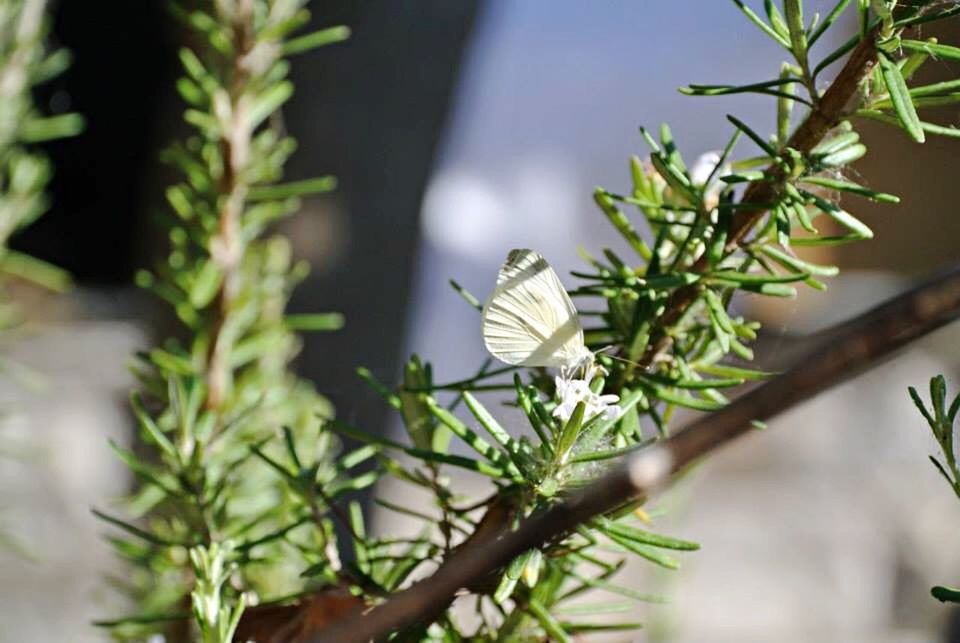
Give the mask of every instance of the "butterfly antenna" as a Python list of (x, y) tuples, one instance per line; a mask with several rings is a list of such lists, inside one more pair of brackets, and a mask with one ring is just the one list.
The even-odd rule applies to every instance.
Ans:
[(642, 369), (645, 368), (640, 363), (615, 355), (606, 351), (610, 349), (615, 347), (609, 346), (601, 349), (596, 352), (597, 354), (601, 353), (605, 353), (605, 355), (611, 359), (624, 363), (629, 364)]

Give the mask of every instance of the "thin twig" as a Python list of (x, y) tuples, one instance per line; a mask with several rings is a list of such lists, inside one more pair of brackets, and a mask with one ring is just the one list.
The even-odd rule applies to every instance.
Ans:
[(224, 164), (223, 174), (218, 187), (221, 203), (218, 219), (218, 235), (211, 240), (211, 259), (218, 264), (223, 274), (222, 284), (217, 294), (216, 316), (213, 321), (207, 377), (208, 391), (206, 406), (216, 411), (224, 403), (232, 382), (230, 359), (233, 338), (223, 330), (240, 288), (241, 270), (244, 248), (240, 230), (240, 222), (249, 188), (242, 176), (248, 162), (252, 131), (249, 122), (249, 102), (246, 96), (249, 75), (246, 58), (254, 46), (253, 32), (254, 9), (252, 0), (241, 0), (231, 7), (233, 13), (223, 17), (231, 21), (233, 29), (233, 53), (229, 72), (230, 78), (226, 109), (220, 116), (224, 133), (220, 143)]
[(945, 274), (911, 290), (835, 329), (826, 343), (801, 360), (794, 369), (740, 397), (724, 409), (700, 419), (665, 442), (626, 459), (605, 476), (571, 499), (522, 523), (515, 531), (503, 531), (462, 548), (431, 577), (397, 594), (361, 617), (344, 619), (309, 640), (313, 643), (345, 643), (378, 640), (401, 628), (435, 619), (462, 588), (471, 586), (523, 552), (567, 532), (589, 518), (607, 512), (633, 498), (649, 494), (668, 481), (671, 475), (718, 447), (752, 430), (754, 422), (769, 419), (880, 361), (908, 343), (960, 317), (960, 266)]
[[(233, 51), (225, 62), (225, 73), (229, 75), (230, 85), (226, 98), (227, 109), (218, 114), (224, 131), (220, 144), (224, 167), (222, 176), (217, 187), (220, 198), (220, 210), (218, 214), (218, 234), (210, 240), (211, 261), (217, 262), (223, 275), (222, 284), (217, 293), (215, 313), (210, 323), (210, 338), (206, 376), (207, 392), (205, 407), (218, 412), (227, 398), (233, 375), (230, 366), (233, 337), (224, 330), (239, 287), (240, 270), (244, 249), (240, 232), (240, 221), (244, 208), (248, 187), (242, 176), (248, 161), (251, 132), (248, 124), (245, 94), (248, 77), (245, 59), (253, 45), (252, 36), (254, 15), (252, 0), (241, 0), (230, 7), (230, 13), (220, 16), (233, 24)], [(206, 476), (191, 496), (201, 518), (205, 545), (209, 545), (217, 539), (208, 519), (203, 490)], [(166, 633), (168, 640), (190, 640), (190, 622), (175, 622)], [(192, 603), (191, 595), (186, 595), (181, 601), (188, 610)], [(223, 420), (221, 414), (216, 414), (217, 429), (221, 429)]]
[(40, 55), (42, 51), (37, 42), (43, 23), (43, 18), (46, 7), (46, 0), (27, 0), (22, 6), (18, 18), (12, 49), (7, 57), (6, 63), (0, 70), (0, 94), (6, 98), (21, 94), (29, 82), (28, 67), (32, 59)]

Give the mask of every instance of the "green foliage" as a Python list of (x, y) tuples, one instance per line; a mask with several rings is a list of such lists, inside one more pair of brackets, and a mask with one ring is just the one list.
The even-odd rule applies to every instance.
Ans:
[[(66, 50), (49, 51), (45, 44), (47, 32), (45, 2), (38, 0), (1, 0), (0, 5), (0, 279), (5, 283), (13, 279), (23, 279), (55, 291), (62, 291), (69, 283), (69, 277), (60, 269), (7, 247), (10, 237), (42, 215), (50, 207), (45, 191), (52, 174), (51, 164), (38, 145), (44, 141), (78, 134), (83, 126), (82, 118), (75, 114), (46, 115), (33, 103), (32, 90), (55, 77), (69, 66), (70, 56)], [(16, 322), (16, 310), (7, 300), (0, 307), (0, 328), (8, 328)]]
[[(0, 332), (11, 331), (19, 325), (21, 314), (11, 287), (15, 281), (24, 281), (59, 293), (69, 287), (70, 279), (66, 272), (52, 265), (8, 247), (11, 237), (46, 212), (49, 206), (46, 189), (52, 174), (51, 164), (39, 146), (42, 142), (79, 133), (84, 123), (77, 114), (45, 115), (34, 103), (32, 93), (34, 89), (60, 74), (69, 65), (70, 57), (66, 50), (49, 50), (46, 44), (47, 26), (46, 5), (42, 0), (0, 0)], [(0, 371), (28, 386), (39, 381), (28, 369), (5, 358), (0, 358)], [(26, 551), (20, 542), (0, 529), (0, 546)], [(2, 458), (14, 450), (3, 448), (0, 452)]]
[[(734, 4), (789, 56), (772, 78), (743, 85), (692, 85), (680, 91), (697, 97), (749, 92), (772, 99), (777, 127), (769, 138), (733, 115), (724, 150), (708, 161), (685, 162), (668, 125), (640, 132), (650, 154), (630, 159), (632, 185), (623, 193), (597, 188), (593, 196), (600, 211), (622, 237), (624, 250), (589, 256), (571, 295), (584, 307), (586, 341), (601, 368), (581, 374), (582, 380), (553, 379), (541, 368), (490, 368), (489, 362), (465, 379), (438, 384), (429, 363), (413, 355), (395, 388), (376, 381), (365, 368), (357, 372), (401, 417), (410, 441), (389, 440), (330, 417), (324, 401), (286, 370), (297, 346), (291, 330), (335, 328), (340, 318), (322, 315), (285, 317), (282, 312), (290, 289), (303, 270), (291, 264), (285, 240), (260, 236), (270, 223), (293, 212), (297, 196), (332, 187), (328, 178), (279, 184), (292, 144), (269, 125), (269, 117), (293, 92), (282, 56), (343, 37), (341, 28), (280, 41), (306, 20), (299, 1), (233, 0), (178, 11), (181, 18), (199, 32), (203, 46), (180, 55), (186, 74), (177, 84), (196, 135), (166, 153), (186, 178), (169, 190), (171, 252), (164, 266), (139, 280), (169, 302), (189, 332), (187, 343), (169, 342), (142, 355), (142, 393), (132, 400), (149, 458), (115, 448), (143, 485), (128, 505), (138, 523), (104, 516), (127, 534), (114, 540), (119, 552), (136, 563), (141, 615), (113, 624), (119, 634), (141, 634), (194, 609), (194, 639), (225, 641), (245, 603), (336, 584), (371, 604), (412, 583), (412, 578), (456, 557), (458, 550), (554, 506), (600, 476), (615, 459), (667, 438), (677, 409), (713, 412), (727, 404), (726, 390), (767, 376), (746, 366), (760, 324), (730, 312), (732, 299), (743, 296), (793, 297), (800, 286), (822, 289), (838, 269), (813, 263), (796, 254), (796, 247), (840, 244), (871, 238), (870, 228), (845, 209), (849, 196), (896, 204), (898, 198), (848, 180), (845, 168), (867, 153), (849, 118), (861, 116), (895, 124), (915, 141), (950, 128), (920, 121), (924, 107), (950, 98), (954, 84), (910, 88), (910, 78), (921, 64), (952, 51), (933, 42), (917, 48), (901, 38), (903, 27), (953, 14), (938, 2), (839, 2), (824, 19), (806, 17), (800, 0), (764, 3), (766, 18), (739, 0)], [(634, 498), (569, 532), (558, 533), (466, 589), (477, 618), (461, 622), (448, 605), (436, 606), (437, 619), (402, 632), (402, 640), (565, 641), (584, 633), (636, 629), (640, 623), (574, 618), (587, 591), (645, 602), (662, 600), (618, 583), (615, 577), (633, 556), (670, 571), (698, 544), (653, 530), (645, 498)], [(410, 538), (371, 534), (353, 494), (374, 484), (383, 476), (430, 499), (428, 503), (376, 501), (380, 506), (422, 524)], [(862, 21), (857, 37), (818, 60), (812, 48), (845, 11), (855, 11)], [(454, 469), (480, 477), (490, 492), (480, 499), (464, 497), (446, 474)], [(852, 51), (856, 68), (821, 92), (820, 73)], [(480, 393), (517, 408), (529, 426), (517, 431)], [(329, 451), (339, 435), (361, 443), (333, 461)], [(474, 309), (481, 301), (452, 281), (455, 291)], [(186, 640), (185, 630), (166, 630), (173, 640)]]
[[(379, 438), (335, 420), (327, 426), (376, 450), (381, 469), (395, 480), (433, 496), (432, 511), (380, 501), (382, 507), (423, 521), (416, 544), (396, 542), (381, 556), (384, 540), (368, 541), (361, 570), (376, 591), (363, 590), (371, 601), (399, 587), (409, 570), (455, 556), (458, 547), (551, 507), (600, 475), (618, 457), (645, 448), (668, 436), (677, 409), (713, 412), (728, 403), (725, 391), (767, 375), (745, 367), (760, 324), (730, 312), (731, 300), (745, 296), (794, 297), (798, 287), (826, 288), (822, 279), (836, 275), (837, 267), (812, 263), (796, 253), (798, 247), (841, 244), (872, 238), (871, 229), (846, 209), (861, 198), (894, 205), (898, 197), (849, 181), (846, 168), (866, 153), (849, 114), (890, 121), (918, 142), (937, 129), (919, 120), (929, 95), (941, 98), (953, 91), (953, 81), (929, 89), (909, 87), (910, 76), (934, 53), (928, 48), (918, 53), (899, 37), (904, 26), (945, 12), (937, 3), (896, 8), (892, 2), (874, 2), (871, 8), (841, 0), (827, 16), (806, 18), (801, 1), (764, 2), (766, 18), (743, 2), (733, 0), (750, 21), (788, 53), (773, 78), (742, 85), (691, 85), (680, 91), (697, 97), (749, 93), (772, 98), (778, 130), (768, 138), (734, 115), (725, 148), (708, 162), (689, 163), (682, 157), (669, 126), (640, 131), (650, 154), (630, 159), (632, 185), (623, 193), (600, 188), (593, 195), (600, 212), (621, 235), (626, 253), (604, 248), (600, 256), (583, 255), (588, 267), (573, 274), (582, 282), (570, 293), (584, 310), (586, 340), (603, 370), (592, 373), (588, 383), (593, 394), (616, 396), (619, 413), (588, 412), (585, 400), (560, 413), (563, 384), (540, 369), (482, 367), (474, 377), (437, 384), (429, 364), (414, 356), (407, 364), (402, 382), (395, 390), (360, 374), (401, 416), (413, 446)], [(639, 627), (640, 623), (567, 619), (588, 590), (638, 600), (657, 600), (617, 583), (615, 577), (631, 556), (669, 570), (679, 567), (681, 553), (698, 549), (697, 543), (651, 531), (644, 498), (636, 498), (568, 533), (553, 533), (542, 548), (531, 550), (468, 591), (473, 594), (477, 626), (458, 622), (452, 611), (407, 633), (417, 640), (572, 640), (576, 634)], [(848, 44), (818, 60), (812, 48), (845, 11), (856, 8), (864, 20), (862, 32)], [(874, 63), (822, 92), (822, 70), (854, 49), (872, 54)], [(479, 501), (461, 498), (447, 478), (436, 474), (449, 466), (488, 478), (491, 494)], [(529, 431), (506, 426), (499, 413), (478, 395), (499, 391), (526, 415)], [(481, 309), (480, 300), (452, 281), (453, 288), (474, 308)], [(829, 92), (845, 92), (853, 103), (830, 107)]]
[(955, 494), (960, 500), (960, 470), (957, 465), (954, 444), (954, 425), (958, 411), (960, 411), (960, 395), (956, 396), (948, 407), (946, 393), (946, 380), (941, 374), (931, 379), (929, 387), (931, 406), (929, 411), (914, 386), (908, 388), (911, 398), (927, 422), (941, 450), (943, 462), (930, 455), (930, 460), (948, 483)]
[(227, 540), (224, 544), (214, 543), (208, 547), (198, 546), (190, 549), (189, 553), (195, 576), (195, 588), (191, 593), (194, 616), (199, 630), (199, 640), (203, 643), (221, 643), (225, 641), (232, 641), (244, 607), (244, 599), (234, 604), (223, 602), (223, 589), (231, 574), (236, 570), (237, 564), (229, 561), (233, 543)]
[[(946, 381), (942, 374), (930, 379), (929, 387), (930, 405), (928, 409), (915, 387), (908, 387), (910, 397), (928, 424), (941, 452), (941, 458), (931, 455), (929, 457), (930, 461), (947, 482), (956, 496), (960, 500), (960, 468), (957, 463), (955, 442), (956, 434), (955, 422), (960, 408), (960, 394), (956, 395), (948, 405)], [(960, 589), (935, 585), (931, 590), (931, 594), (942, 602), (960, 603)]]
[[(132, 451), (112, 445), (138, 481), (136, 492), (125, 502), (123, 519), (97, 513), (125, 533), (110, 537), (118, 554), (132, 565), (131, 575), (117, 583), (136, 599), (138, 614), (107, 623), (118, 638), (137, 638), (160, 631), (170, 640), (230, 641), (244, 605), (302, 590), (300, 572), (329, 553), (325, 545), (333, 533), (326, 506), (352, 486), (331, 456), (337, 441), (327, 432), (318, 435), (319, 419), (332, 416), (329, 403), (289, 370), (300, 344), (294, 330), (331, 331), (343, 324), (342, 316), (328, 313), (284, 315), (291, 290), (306, 274), (307, 266), (292, 259), (289, 241), (268, 231), (271, 224), (295, 213), (301, 196), (330, 190), (336, 185), (331, 176), (283, 184), (283, 165), (296, 146), (271, 117), (293, 93), (284, 56), (345, 38), (343, 27), (290, 40), (291, 35), (306, 24), (305, 0), (172, 3), (175, 15), (189, 28), (192, 46), (179, 52), (184, 71), (176, 86), (187, 105), (183, 118), (193, 127), (188, 138), (169, 147), (163, 156), (183, 177), (166, 191), (171, 213), (162, 223), (171, 251), (153, 273), (141, 272), (136, 281), (167, 302), (183, 325), (183, 334), (139, 355), (135, 370), (141, 386), (130, 398), (142, 444)], [(293, 452), (294, 438), (310, 446)], [(288, 455), (292, 460), (291, 470), (279, 461)], [(182, 618), (192, 612), (193, 625)]]

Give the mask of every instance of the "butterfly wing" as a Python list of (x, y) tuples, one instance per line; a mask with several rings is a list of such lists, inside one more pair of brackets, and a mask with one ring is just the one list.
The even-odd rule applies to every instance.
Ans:
[(544, 258), (537, 252), (527, 249), (511, 250), (499, 273), (496, 286), (482, 311), (482, 334), (488, 351), (502, 361), (512, 365), (558, 367), (573, 367), (591, 354), (584, 344), (583, 331), (573, 304), (556, 274)]

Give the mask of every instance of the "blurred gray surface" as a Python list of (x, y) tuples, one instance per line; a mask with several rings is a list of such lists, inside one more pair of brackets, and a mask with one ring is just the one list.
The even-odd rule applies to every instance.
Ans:
[(6, 377), (0, 378), (0, 398), (4, 414), (0, 420), (0, 448), (8, 452), (0, 457), (0, 529), (10, 534), (23, 551), (0, 546), (0, 640), (5, 643), (69, 641), (88, 642), (108, 640), (104, 633), (90, 626), (90, 620), (122, 613), (123, 604), (105, 588), (104, 574), (121, 572), (121, 567), (102, 535), (109, 530), (90, 514), (90, 507), (108, 508), (129, 486), (128, 472), (108, 447), (108, 438), (129, 445), (131, 435), (126, 401), (132, 381), (127, 369), (133, 351), (144, 346), (144, 335), (135, 325), (121, 321), (88, 320), (35, 324), (14, 345), (4, 348), (4, 356), (34, 370), (43, 386), (32, 390)]
[(677, 641), (939, 641), (950, 609), (931, 598), (928, 588), (960, 579), (960, 548), (953, 546), (960, 526), (960, 504), (925, 457), (937, 447), (905, 392), (910, 383), (923, 390), (931, 374), (956, 374), (956, 344), (960, 331), (956, 326), (940, 331), (906, 353), (770, 422), (768, 430), (750, 435), (727, 448), (693, 474), (671, 523), (685, 535), (704, 544), (675, 582), (675, 601), (669, 610)]

